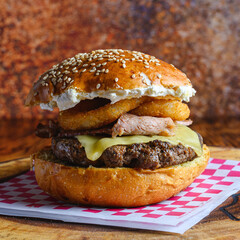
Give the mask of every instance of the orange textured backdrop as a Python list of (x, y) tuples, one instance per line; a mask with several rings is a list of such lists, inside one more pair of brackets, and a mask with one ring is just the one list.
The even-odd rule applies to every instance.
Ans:
[(27, 0), (23, 1), (7, 0), (0, 2), (0, 118), (41, 118), (46, 115), (53, 116), (50, 112), (43, 111), (37, 107), (31, 110), (23, 106), (24, 100), (33, 82), (37, 80), (39, 75), (60, 61), (77, 53), (103, 48), (120, 48), (141, 51), (155, 56), (175, 65), (186, 73), (197, 90), (197, 95), (191, 101), (192, 117), (210, 118), (222, 116), (240, 116), (240, 13), (240, 1), (214, 1), (208, 0), (198, 1), (194, 0), (166, 1), (144, 0), (140, 1), (112, 0), (99, 1), (95, 0), (82, 1), (70, 0), (54, 1), (48, 0)]

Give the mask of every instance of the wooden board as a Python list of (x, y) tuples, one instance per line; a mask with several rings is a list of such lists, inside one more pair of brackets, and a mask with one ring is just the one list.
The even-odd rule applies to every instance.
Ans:
[[(121, 239), (168, 239), (220, 239), (218, 240), (240, 239), (240, 225), (239, 221), (230, 220), (223, 212), (219, 210), (220, 205), (208, 216), (199, 223), (182, 235), (178, 234), (173, 234), (155, 231), (138, 230), (132, 229), (112, 227), (101, 226), (81, 224), (69, 223), (39, 219), (22, 218), (2, 216), (0, 218), (0, 239), (4, 239), (8, 240), (13, 239), (57, 239), (63, 239), (67, 240), (74, 239)], [(231, 159), (240, 161), (240, 149), (211, 147), (211, 157)], [(236, 216), (240, 217), (240, 200), (235, 206), (231, 207), (229, 211)], [(221, 206), (225, 206), (231, 202), (233, 198), (229, 197)]]

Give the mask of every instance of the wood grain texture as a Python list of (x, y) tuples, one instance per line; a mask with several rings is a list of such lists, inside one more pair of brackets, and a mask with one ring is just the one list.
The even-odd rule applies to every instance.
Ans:
[(50, 221), (47, 223), (43, 220), (18, 219), (17, 222), (15, 219), (8, 217), (1, 217), (1, 227), (0, 238), (7, 240), (25, 239), (38, 240), (40, 239), (45, 240), (57, 240), (62, 239), (69, 240), (73, 240), (77, 239), (82, 240), (95, 239), (100, 240), (104, 239), (111, 240), (122, 240), (131, 239), (138, 240), (142, 239), (159, 240), (180, 240), (184, 239), (205, 240), (211, 240), (215, 239), (222, 240), (234, 240), (239, 239), (240, 230), (239, 229), (239, 222), (235, 222), (227, 220), (214, 221), (204, 224), (197, 224), (183, 235), (154, 231), (146, 231), (142, 230), (99, 226), (79, 224), (74, 223), (70, 224), (59, 222)]
[(25, 158), (17, 159), (1, 163), (0, 164), (0, 181), (4, 181), (3, 180), (8, 178), (19, 174), (27, 171), (30, 169), (30, 158), (29, 157)]
[(233, 147), (240, 148), (240, 119), (234, 118), (217, 118), (213, 120), (198, 120), (194, 121), (192, 125), (190, 127), (194, 130), (201, 134), (205, 143), (209, 146)]

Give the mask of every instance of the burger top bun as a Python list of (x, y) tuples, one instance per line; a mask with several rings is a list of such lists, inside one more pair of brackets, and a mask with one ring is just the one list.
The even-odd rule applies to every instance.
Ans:
[(170, 96), (189, 102), (189, 98), (195, 94), (195, 90), (193, 89), (190, 81), (185, 74), (171, 65), (152, 56), (140, 52), (117, 49), (108, 49), (104, 50), (96, 50), (89, 53), (80, 53), (71, 58), (69, 58), (54, 66), (48, 71), (44, 73), (34, 85), (29, 94), (26, 100), (26, 105), (31, 106), (39, 104), (44, 109), (52, 110), (55, 106), (61, 110), (65, 110), (73, 107), (83, 99), (92, 99), (98, 97), (110, 99), (112, 103), (128, 98), (136, 98), (144, 96), (161, 97)]

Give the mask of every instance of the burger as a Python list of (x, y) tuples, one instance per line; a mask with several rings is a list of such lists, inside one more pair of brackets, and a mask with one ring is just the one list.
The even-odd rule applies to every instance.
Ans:
[(38, 125), (36, 131), (37, 136), (51, 139), (51, 146), (46, 147), (31, 156), (37, 182), (42, 190), (57, 199), (68, 202), (82, 205), (110, 207), (134, 207), (152, 204), (165, 200), (175, 195), (190, 185), (194, 180), (206, 167), (209, 157), (209, 149), (203, 144), (201, 136), (188, 127), (191, 123), (189, 117), (190, 111), (186, 103), (195, 93), (190, 81), (185, 74), (171, 65), (150, 55), (139, 52), (119, 49), (94, 50), (89, 53), (80, 53), (59, 63), (43, 74), (31, 89), (26, 101), (27, 106), (40, 105), (41, 109), (52, 110), (56, 107), (59, 111), (58, 118)]

